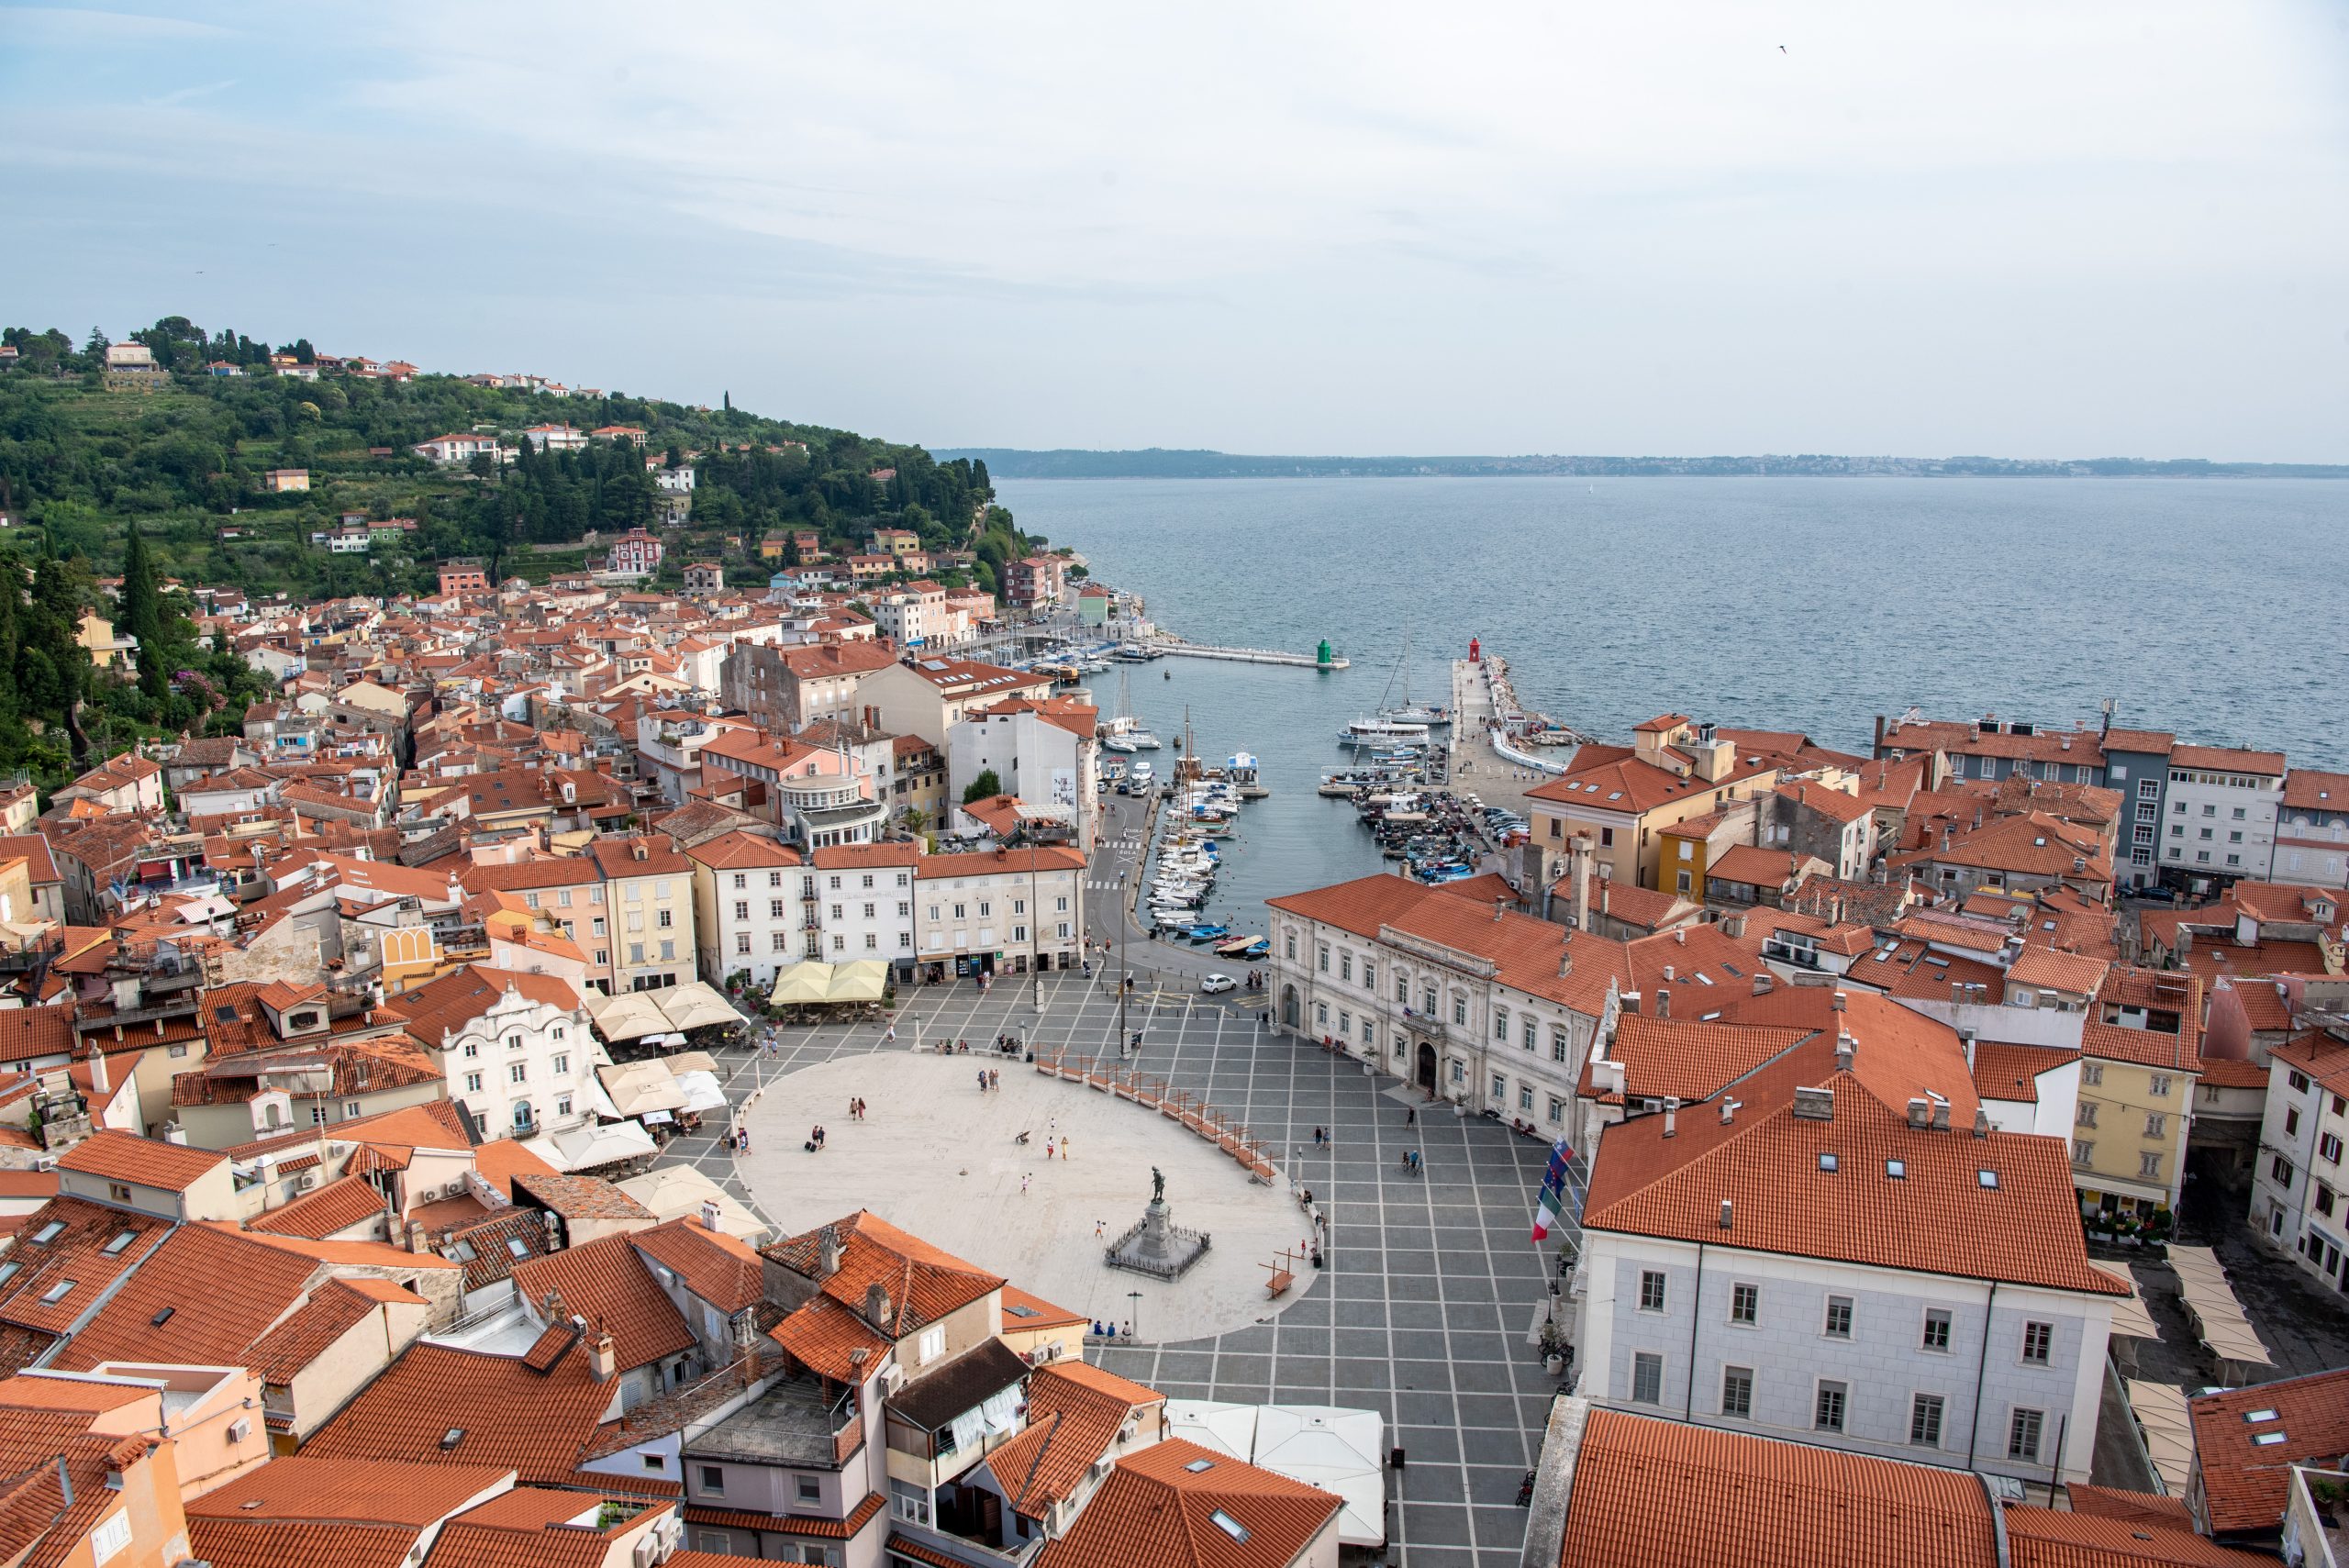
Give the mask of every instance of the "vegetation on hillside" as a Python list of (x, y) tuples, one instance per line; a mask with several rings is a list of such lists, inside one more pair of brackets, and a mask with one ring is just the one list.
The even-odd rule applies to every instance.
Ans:
[[(833, 553), (859, 550), (876, 524), (912, 528), (930, 550), (973, 550), (971, 578), (992, 592), (1004, 562), (1042, 542), (1023, 538), (994, 497), (984, 462), (937, 462), (924, 449), (788, 421), (611, 393), (590, 397), (486, 387), (443, 374), (400, 382), (324, 368), (307, 339), (277, 345), (171, 317), (134, 334), (170, 378), (152, 392), (108, 390), (105, 335), (95, 328), (78, 346), (63, 331), (7, 328), (0, 340), (18, 351), (0, 378), (0, 516), (15, 526), (0, 538), (0, 573), (15, 573), (19, 593), (0, 593), (0, 767), (30, 767), (46, 779), (141, 736), (232, 728), (261, 683), (226, 649), (197, 644), (184, 595), (161, 591), (167, 579), (299, 599), (429, 591), (441, 559), (484, 556), (496, 577), (544, 578), (579, 566), (601, 540), (660, 520), (662, 495), (649, 464), (696, 467), (690, 517), (665, 534), (669, 581), (690, 558), (718, 558), (763, 573), (762, 537), (812, 530)], [(518, 454), (512, 463), (437, 467), (411, 449), (441, 434), (494, 434)], [(89, 607), (139, 641), (136, 662), (97, 670), (75, 632)], [(532, 448), (522, 432), (540, 425), (640, 428), (646, 442), (598, 440), (574, 451)], [(314, 540), (351, 518), (416, 522), (362, 554), (334, 554)], [(263, 476), (282, 468), (307, 470), (308, 490), (278, 494)], [(272, 352), (288, 354), (317, 375), (272, 373)], [(95, 590), (96, 578), (122, 574), (118, 602)]]

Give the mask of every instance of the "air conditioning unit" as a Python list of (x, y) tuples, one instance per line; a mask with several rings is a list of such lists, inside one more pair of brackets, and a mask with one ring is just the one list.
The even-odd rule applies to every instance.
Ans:
[(228, 1429), (228, 1440), (232, 1444), (243, 1443), (251, 1434), (251, 1424), (250, 1419), (240, 1418), (231, 1423)]
[(884, 1396), (892, 1396), (903, 1387), (907, 1380), (902, 1367), (893, 1364), (884, 1370), (881, 1380)]
[(320, 1173), (315, 1170), (303, 1172), (296, 1180), (299, 1189), (306, 1192), (314, 1189), (319, 1184)]

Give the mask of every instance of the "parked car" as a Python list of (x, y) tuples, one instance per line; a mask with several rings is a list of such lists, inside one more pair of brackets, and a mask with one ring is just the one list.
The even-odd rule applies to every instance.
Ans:
[(1201, 982), (1201, 992), (1211, 995), (1225, 993), (1236, 989), (1238, 983), (1235, 977), (1218, 973), (1206, 975)]

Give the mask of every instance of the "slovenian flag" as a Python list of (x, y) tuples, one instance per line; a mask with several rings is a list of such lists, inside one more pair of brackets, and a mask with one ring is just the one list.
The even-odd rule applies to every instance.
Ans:
[(1536, 1243), (1545, 1240), (1564, 1204), (1571, 1151), (1565, 1140), (1562, 1139), (1553, 1143), (1537, 1197), (1537, 1208), (1531, 1239)]

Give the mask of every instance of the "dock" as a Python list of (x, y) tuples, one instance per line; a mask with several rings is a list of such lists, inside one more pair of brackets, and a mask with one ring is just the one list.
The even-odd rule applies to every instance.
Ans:
[(1141, 644), (1151, 654), (1191, 657), (1260, 664), (1278, 665), (1321, 670), (1339, 670), (1350, 667), (1350, 659), (1334, 655), (1325, 661), (1315, 654), (1294, 653), (1279, 651), (1204, 645), (1156, 638)]
[(1567, 762), (1539, 756), (1508, 740), (1505, 724), (1522, 716), (1508, 681), (1507, 661), (1488, 653), (1479, 660), (1455, 660), (1452, 666), (1452, 710), (1454, 717), (1449, 742), (1453, 789), (1476, 795), (1484, 804), (1499, 806), (1531, 816), (1531, 791), (1566, 770)]

